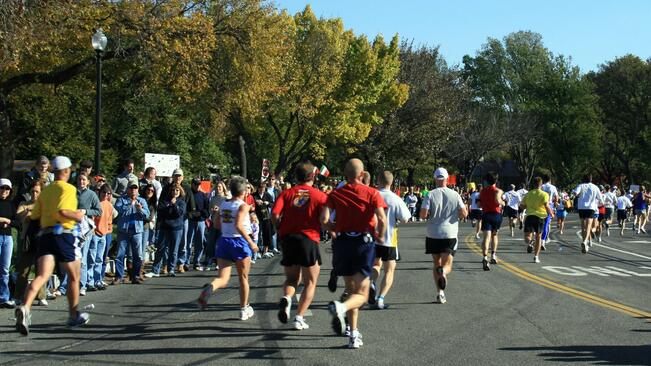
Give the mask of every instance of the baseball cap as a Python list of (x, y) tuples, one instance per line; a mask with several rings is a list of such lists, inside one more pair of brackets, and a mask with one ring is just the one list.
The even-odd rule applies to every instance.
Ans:
[(0, 187), (6, 186), (12, 189), (12, 184), (10, 180), (5, 178), (1, 178), (3, 179), (0, 179)]
[(444, 168), (440, 167), (436, 169), (434, 173), (434, 178), (438, 180), (442, 180), (448, 178), (448, 175), (449, 177), (447, 170)]
[(127, 187), (130, 188), (135, 187), (133, 186), (138, 187), (139, 187), (139, 184), (137, 180), (131, 179), (128, 182), (128, 183)]
[(175, 176), (183, 176), (184, 174), (182, 169), (178, 168), (176, 170), (175, 168), (172, 175)]
[(72, 164), (69, 158), (64, 156), (56, 156), (52, 161), (52, 166), (54, 170), (63, 170), (71, 167), (73, 165)]
[(192, 181), (193, 184), (199, 185), (201, 184), (201, 180), (198, 178), (193, 178)]

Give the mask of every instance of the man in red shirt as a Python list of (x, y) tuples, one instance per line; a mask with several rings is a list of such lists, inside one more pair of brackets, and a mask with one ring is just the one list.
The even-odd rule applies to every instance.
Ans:
[(363, 345), (362, 338), (357, 326), (359, 309), (367, 302), (374, 259), (374, 242), (383, 243), (386, 229), (386, 217), (384, 209), (388, 207), (378, 191), (363, 184), (364, 170), (363, 163), (358, 159), (352, 159), (347, 162), (344, 171), (348, 183), (332, 192), (328, 197), (327, 202), (326, 217), (329, 217), (329, 209), (336, 210), (336, 220), (334, 224), (329, 224), (336, 234), (333, 244), (333, 262), (335, 274), (345, 278), (346, 291), (349, 295), (345, 302), (336, 301), (330, 302), (329, 308), (333, 316), (332, 326), (337, 334), (342, 334), (347, 330), (344, 318), (347, 314), (351, 329), (349, 340), (349, 348), (358, 348)]
[(502, 197), (503, 191), (496, 187), (496, 177), (491, 173), (487, 173), (484, 179), (487, 185), (480, 191), (480, 203), (482, 210), (482, 214), (481, 229), (484, 234), (482, 245), (483, 258), (482, 263), (484, 271), (490, 270), (488, 255), (488, 248), (491, 247), (491, 255), (490, 264), (497, 264), (496, 252), (498, 245), (498, 232), (501, 226), (502, 220), (502, 207), (504, 204)]
[(290, 315), (291, 301), (301, 277), (305, 287), (301, 295), (293, 325), (296, 330), (300, 330), (309, 328), (303, 317), (313, 299), (320, 270), (321, 260), (319, 246), (321, 225), (328, 222), (327, 211), (325, 207), (327, 196), (319, 190), (313, 187), (314, 177), (314, 166), (308, 162), (297, 164), (295, 175), (300, 184), (282, 192), (276, 202), (272, 212), (272, 222), (278, 228), (283, 257), (280, 263), (284, 266), (286, 277), (283, 287), (284, 296), (280, 299), (278, 317), (282, 323), (287, 323)]

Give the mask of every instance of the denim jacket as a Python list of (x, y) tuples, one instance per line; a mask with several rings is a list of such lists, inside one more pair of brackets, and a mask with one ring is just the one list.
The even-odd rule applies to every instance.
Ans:
[(143, 197), (137, 197), (137, 201), (142, 207), (139, 211), (136, 206), (131, 204), (131, 200), (126, 194), (116, 200), (115, 207), (118, 213), (118, 228), (120, 232), (129, 233), (142, 233), (144, 230), (144, 220), (148, 218), (150, 214), (147, 203)]

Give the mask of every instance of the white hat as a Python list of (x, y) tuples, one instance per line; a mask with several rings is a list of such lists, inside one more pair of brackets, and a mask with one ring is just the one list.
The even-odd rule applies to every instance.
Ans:
[(434, 173), (434, 178), (438, 180), (443, 180), (449, 177), (447, 170), (444, 168), (440, 167), (436, 169)]
[(51, 163), (54, 170), (63, 170), (71, 167), (73, 165), (72, 164), (69, 158), (64, 156), (58, 156), (53, 159)]
[(5, 178), (1, 178), (3, 179), (0, 179), (0, 187), (4, 186), (8, 186), (11, 190), (12, 188), (12, 184), (10, 180)]
[(184, 174), (182, 169), (178, 168), (176, 170), (175, 168), (172, 175), (175, 176), (183, 176)]

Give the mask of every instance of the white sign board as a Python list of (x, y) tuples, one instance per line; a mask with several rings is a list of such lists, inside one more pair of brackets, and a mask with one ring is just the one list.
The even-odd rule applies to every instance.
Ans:
[(640, 186), (638, 185), (630, 185), (629, 189), (630, 189), (631, 192), (635, 193), (640, 191)]
[(175, 169), (180, 168), (180, 156), (178, 155), (157, 154), (151, 153), (145, 153), (145, 168), (150, 167), (154, 167), (157, 172), (157, 176), (164, 177), (171, 177)]

